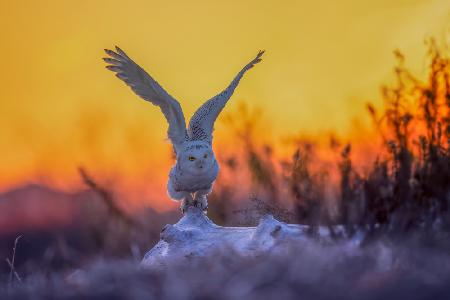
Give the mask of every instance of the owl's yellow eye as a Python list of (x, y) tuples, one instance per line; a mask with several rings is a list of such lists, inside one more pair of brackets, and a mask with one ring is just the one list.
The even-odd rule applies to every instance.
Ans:
[(189, 161), (194, 161), (196, 158), (192, 156), (190, 156), (188, 157)]

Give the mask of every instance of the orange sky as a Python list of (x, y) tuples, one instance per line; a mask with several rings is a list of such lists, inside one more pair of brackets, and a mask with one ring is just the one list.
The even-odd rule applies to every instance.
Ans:
[[(270, 134), (276, 138), (299, 132), (312, 134), (331, 130), (341, 135), (353, 132), (356, 117), (364, 124), (366, 100), (379, 103), (379, 85), (389, 81), (394, 60), (391, 50), (399, 48), (406, 54), (408, 66), (417, 74), (424, 76), (426, 69), (424, 38), (432, 36), (442, 39), (449, 30), (450, 2), (445, 0), (403, 1), (380, 0), (372, 1), (76, 1), (4, 1), (0, 1), (0, 22), (2, 67), (0, 97), (0, 190), (30, 180), (36, 180), (61, 186), (69, 186), (78, 181), (77, 166), (84, 165), (105, 182), (114, 183), (115, 174), (121, 174), (136, 197), (164, 190), (165, 176), (169, 167), (170, 147), (165, 141), (166, 123), (159, 110), (136, 97), (127, 87), (103, 67), (103, 49), (119, 45), (181, 102), (186, 115), (190, 116), (201, 103), (216, 94), (228, 84), (240, 68), (261, 49), (266, 49), (264, 61), (245, 75), (225, 111), (235, 111), (240, 101), (262, 108), (271, 124)], [(219, 121), (216, 127), (216, 141), (226, 137), (225, 123)]]

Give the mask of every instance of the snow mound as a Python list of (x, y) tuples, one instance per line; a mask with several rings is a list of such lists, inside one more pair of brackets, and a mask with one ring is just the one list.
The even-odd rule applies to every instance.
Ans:
[[(260, 254), (269, 252), (283, 245), (289, 245), (290, 241), (305, 242), (311, 241), (310, 235), (308, 234), (309, 226), (305, 225), (289, 224), (278, 221), (269, 215), (262, 217), (257, 227), (225, 227), (216, 225), (201, 211), (194, 207), (190, 207), (184, 216), (175, 225), (166, 225), (163, 229), (160, 235), (160, 240), (144, 257), (141, 264), (148, 267), (160, 267), (165, 265), (167, 261), (182, 260), (188, 260), (195, 257), (206, 257), (214, 255), (221, 251), (236, 252), (242, 256), (254, 256)], [(319, 227), (315, 241), (319, 240), (324, 241), (331, 241), (331, 235), (329, 229), (324, 227)], [(333, 231), (342, 231), (342, 228), (334, 228)], [(351, 244), (356, 245), (358, 241), (353, 240)]]

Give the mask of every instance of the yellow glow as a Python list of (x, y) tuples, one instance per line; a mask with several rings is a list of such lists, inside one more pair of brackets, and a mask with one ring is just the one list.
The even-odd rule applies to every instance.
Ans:
[[(0, 189), (29, 180), (38, 180), (62, 186), (72, 186), (78, 183), (77, 166), (85, 166), (99, 176), (124, 175), (131, 187), (144, 186), (141, 190), (162, 192), (170, 163), (169, 146), (165, 141), (166, 123), (158, 109), (141, 100), (103, 67), (103, 49), (119, 45), (181, 102), (186, 116), (190, 116), (201, 103), (223, 89), (246, 62), (261, 49), (266, 49), (264, 61), (245, 76), (225, 111), (232, 111), (241, 100), (263, 109), (275, 137), (301, 132), (314, 133), (333, 130), (339, 134), (351, 133), (357, 117), (364, 123), (366, 113), (364, 104), (368, 99), (377, 102), (380, 83), (387, 80), (394, 62), (392, 50), (398, 48), (406, 52), (408, 65), (420, 74), (425, 72), (423, 39), (433, 35), (439, 38), (448, 30), (450, 1), (399, 1), (384, 0), (364, 1), (111, 1), (4, 1), (0, 2), (1, 65), (0, 118)], [(225, 125), (219, 122), (216, 127), (216, 140), (225, 135)]]

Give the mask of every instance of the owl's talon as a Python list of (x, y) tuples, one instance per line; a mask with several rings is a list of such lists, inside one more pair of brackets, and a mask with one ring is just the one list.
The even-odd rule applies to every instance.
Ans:
[(205, 196), (204, 198), (200, 198), (200, 199), (196, 201), (196, 207), (200, 209), (201, 211), (206, 212), (208, 208), (208, 204)]
[(183, 199), (181, 204), (180, 209), (183, 215), (184, 214), (187, 212), (189, 205), (189, 201), (185, 199)]
[(204, 207), (204, 203), (201, 202), (203, 201), (196, 201), (195, 203), (195, 207), (196, 207), (202, 211), (204, 211), (208, 208), (206, 207), (208, 206)]
[(184, 214), (185, 214), (189, 208), (191, 206), (195, 207), (206, 213), (208, 206), (206, 201), (202, 199), (198, 200), (189, 201), (185, 199), (184, 199), (181, 204), (180, 209), (183, 215)]

